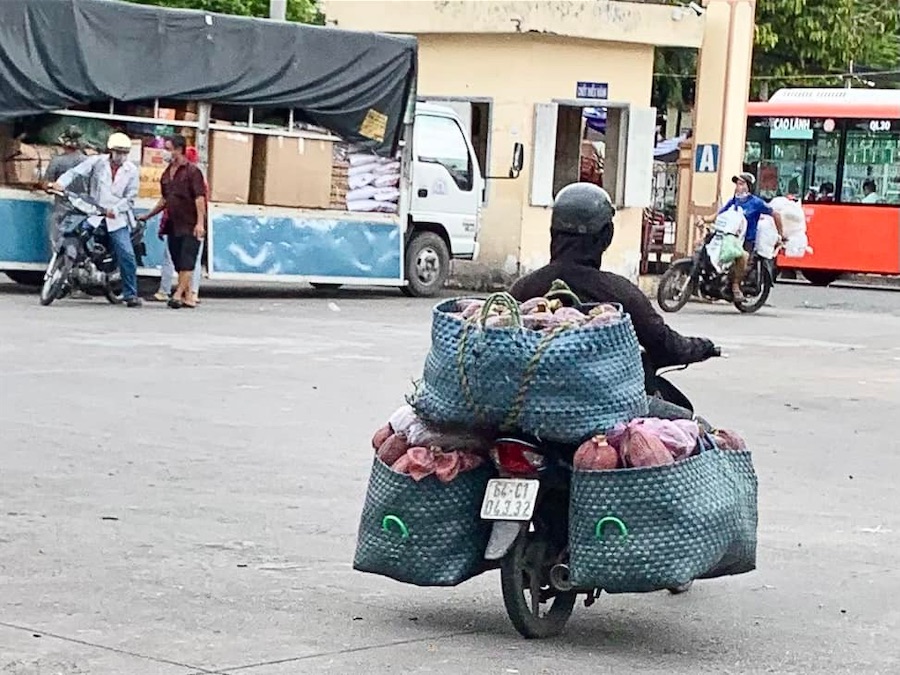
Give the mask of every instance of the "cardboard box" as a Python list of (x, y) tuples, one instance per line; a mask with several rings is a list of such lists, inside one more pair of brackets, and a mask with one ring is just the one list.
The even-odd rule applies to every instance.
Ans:
[(166, 152), (164, 149), (156, 148), (148, 148), (143, 148), (143, 154), (142, 165), (149, 167), (157, 167), (166, 168), (166, 163), (164, 157)]
[(274, 206), (328, 209), (331, 205), (333, 142), (329, 141), (290, 137), (258, 136), (255, 140), (250, 203)]
[(5, 155), (4, 170), (6, 183), (13, 185), (33, 186), (41, 183), (52, 157), (58, 154), (59, 149), (54, 146), (47, 146), (31, 145), (15, 142), (7, 147)]
[(250, 187), (251, 168), (253, 161), (253, 136), (249, 134), (215, 130), (210, 133), (210, 145), (208, 167), (208, 178), (210, 189), (209, 200), (213, 202), (238, 203), (248, 203)]
[(140, 166), (139, 198), (152, 198), (159, 199), (161, 196), (161, 189), (160, 180), (165, 170), (165, 167), (146, 166)]

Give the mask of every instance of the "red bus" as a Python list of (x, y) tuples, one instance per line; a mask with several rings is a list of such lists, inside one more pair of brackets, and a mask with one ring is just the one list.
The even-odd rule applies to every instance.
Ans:
[(778, 91), (768, 102), (748, 103), (748, 121), (744, 169), (757, 176), (758, 195), (767, 199), (777, 196), (792, 195), (801, 199), (807, 219), (809, 244), (813, 251), (800, 258), (779, 257), (778, 268), (799, 270), (814, 285), (827, 285), (844, 273), (900, 274), (900, 90), (828, 89), (786, 89)]

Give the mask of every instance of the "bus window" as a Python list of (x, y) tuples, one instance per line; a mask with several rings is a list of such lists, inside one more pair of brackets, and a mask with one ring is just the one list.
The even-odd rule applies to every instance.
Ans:
[(814, 139), (811, 145), (808, 161), (808, 173), (811, 192), (817, 201), (832, 202), (836, 201), (836, 191), (841, 134), (833, 120), (829, 120), (827, 126), (830, 130), (826, 131), (822, 124), (816, 125)]
[(900, 204), (900, 120), (853, 120), (848, 123), (843, 180), (841, 188), (841, 202), (873, 204)]
[(836, 122), (830, 119), (788, 118), (758, 118), (752, 120), (748, 131), (745, 161), (746, 169), (757, 176), (758, 194), (766, 200), (777, 196), (792, 195), (809, 200), (834, 200), (837, 177), (841, 132)]

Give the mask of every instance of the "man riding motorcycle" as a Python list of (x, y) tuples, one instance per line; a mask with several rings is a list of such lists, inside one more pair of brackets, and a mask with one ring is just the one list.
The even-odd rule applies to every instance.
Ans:
[(519, 302), (545, 295), (555, 279), (563, 280), (581, 301), (587, 303), (618, 302), (630, 316), (640, 344), (644, 349), (653, 370), (665, 367), (700, 362), (719, 354), (717, 348), (709, 339), (683, 336), (668, 327), (642, 291), (625, 277), (600, 270), (603, 254), (611, 244), (614, 232), (613, 220), (615, 209), (606, 190), (589, 183), (575, 183), (567, 186), (558, 193), (553, 206), (551, 224), (550, 263), (518, 280), (509, 291)]
[(745, 172), (732, 177), (732, 181), (735, 185), (735, 194), (715, 215), (699, 220), (707, 224), (714, 222), (717, 216), (732, 208), (740, 209), (746, 218), (747, 226), (744, 242), (744, 255), (735, 261), (732, 273), (732, 292), (735, 302), (742, 302), (744, 298), (741, 288), (741, 283), (746, 275), (750, 255), (754, 252), (759, 222), (761, 215), (770, 215), (774, 220), (779, 236), (779, 240), (783, 240), (783, 226), (780, 214), (769, 206), (764, 200), (754, 194), (756, 180), (753, 174)]

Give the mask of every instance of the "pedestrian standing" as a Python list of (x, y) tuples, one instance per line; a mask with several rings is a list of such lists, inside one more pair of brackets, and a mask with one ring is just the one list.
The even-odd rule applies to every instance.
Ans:
[(166, 158), (168, 165), (161, 178), (161, 199), (149, 213), (140, 216), (140, 220), (145, 221), (166, 210), (166, 229), (167, 247), (175, 270), (178, 276), (178, 284), (169, 302), (169, 308), (196, 307), (196, 300), (192, 285), (195, 268), (205, 234), (206, 210), (206, 184), (200, 169), (186, 158), (187, 143), (182, 135), (173, 135), (165, 141)]
[[(171, 297), (174, 289), (175, 269), (167, 243), (164, 249), (164, 256), (161, 266), (160, 285), (157, 292), (151, 299), (161, 302), (167, 302)], [(196, 304), (200, 304), (199, 290), (202, 274), (203, 241), (201, 245), (193, 272), (191, 288)], [(160, 240), (166, 242), (166, 237), (168, 233), (168, 212), (164, 210), (161, 216), (158, 236)], [(191, 164), (197, 165), (199, 161), (199, 153), (193, 145), (186, 148), (185, 156)], [(209, 191), (205, 182), (207, 196)], [(207, 200), (207, 212), (208, 210), (208, 198)]]

